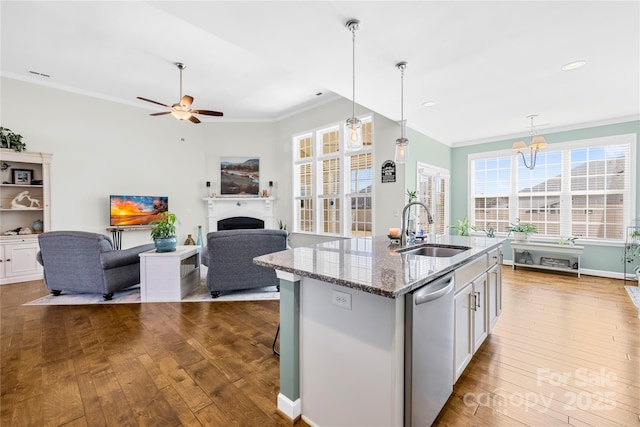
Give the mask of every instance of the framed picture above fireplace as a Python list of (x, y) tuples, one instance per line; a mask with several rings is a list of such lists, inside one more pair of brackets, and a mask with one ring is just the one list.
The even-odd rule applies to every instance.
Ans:
[(259, 157), (222, 157), (220, 162), (221, 180), (221, 195), (259, 196)]

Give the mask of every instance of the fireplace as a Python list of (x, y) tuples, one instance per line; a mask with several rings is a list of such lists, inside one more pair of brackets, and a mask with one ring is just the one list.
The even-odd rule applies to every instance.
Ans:
[(274, 216), (274, 206), (275, 202), (272, 197), (261, 198), (257, 197), (217, 197), (215, 198), (205, 198), (208, 210), (208, 232), (223, 230), (242, 228), (260, 228), (273, 229), (277, 228)]
[(224, 230), (243, 229), (264, 229), (264, 221), (256, 218), (246, 217), (230, 217), (218, 221), (217, 224), (218, 231)]

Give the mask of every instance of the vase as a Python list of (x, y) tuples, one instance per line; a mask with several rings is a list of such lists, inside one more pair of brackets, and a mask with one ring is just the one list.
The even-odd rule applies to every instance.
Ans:
[(154, 244), (157, 252), (172, 252), (176, 250), (177, 242), (177, 236), (171, 236), (164, 238), (154, 238)]
[(184, 245), (196, 245), (196, 243), (192, 237), (191, 233), (190, 235), (189, 233), (188, 236), (184, 243)]
[(198, 228), (197, 245), (201, 247), (202, 249), (203, 245), (202, 227), (203, 226), (199, 225)]
[(520, 241), (520, 242), (524, 241), (528, 241), (528, 233), (520, 232), (514, 232), (514, 237), (515, 241)]

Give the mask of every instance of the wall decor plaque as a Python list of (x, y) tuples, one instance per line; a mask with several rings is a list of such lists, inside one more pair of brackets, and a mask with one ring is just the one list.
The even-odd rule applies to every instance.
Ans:
[(381, 170), (381, 177), (382, 183), (389, 183), (396, 182), (396, 165), (394, 161), (390, 160), (387, 160), (383, 162)]

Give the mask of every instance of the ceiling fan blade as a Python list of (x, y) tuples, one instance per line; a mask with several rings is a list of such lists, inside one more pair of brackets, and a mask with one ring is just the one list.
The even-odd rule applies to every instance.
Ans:
[(148, 102), (156, 104), (161, 106), (168, 107), (169, 107), (168, 105), (152, 100), (142, 97), (137, 97), (137, 99), (143, 100)]
[(192, 110), (192, 113), (201, 114), (211, 116), (223, 116), (223, 114), (222, 112), (206, 110)]
[(155, 113), (151, 113), (150, 116), (158, 116), (162, 115), (171, 114), (171, 111), (166, 111), (168, 112), (161, 112)]
[(189, 108), (191, 105), (194, 99), (194, 98), (188, 95), (185, 95), (181, 98), (180, 105), (186, 108)]
[(189, 117), (189, 121), (190, 121), (196, 124), (201, 123), (201, 121), (196, 117), (192, 115)]

